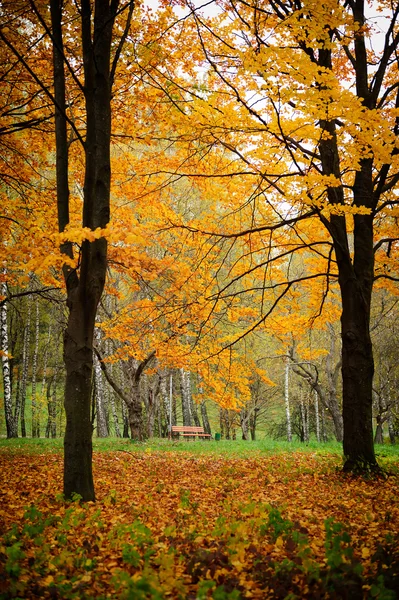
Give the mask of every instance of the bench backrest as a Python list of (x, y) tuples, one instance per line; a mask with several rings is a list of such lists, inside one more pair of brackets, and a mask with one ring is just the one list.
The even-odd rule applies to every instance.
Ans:
[(172, 432), (182, 432), (203, 433), (204, 431), (203, 427), (189, 426), (172, 426)]

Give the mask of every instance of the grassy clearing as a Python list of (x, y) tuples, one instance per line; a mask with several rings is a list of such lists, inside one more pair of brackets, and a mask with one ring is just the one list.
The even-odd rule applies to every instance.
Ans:
[[(148, 452), (185, 453), (201, 456), (249, 457), (285, 453), (290, 454), (299, 452), (320, 455), (331, 455), (342, 458), (342, 444), (335, 442), (322, 443), (312, 440), (306, 444), (295, 441), (289, 442), (267, 438), (256, 441), (232, 440), (211, 441), (205, 440), (169, 440), (156, 438), (142, 442), (134, 442), (129, 439), (111, 437), (107, 438), (93, 438), (93, 449), (97, 452), (112, 452), (117, 451), (128, 452), (139, 455)], [(50, 439), (42, 438), (37, 439), (27, 438), (18, 438), (13, 440), (0, 439), (0, 451), (13, 454), (62, 453), (63, 449), (63, 438)], [(385, 444), (375, 446), (376, 455), (381, 464), (389, 463), (394, 467), (399, 457), (399, 446)]]

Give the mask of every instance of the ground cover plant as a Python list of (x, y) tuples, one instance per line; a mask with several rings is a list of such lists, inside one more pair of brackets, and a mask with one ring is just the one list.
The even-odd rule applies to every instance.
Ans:
[(94, 457), (97, 503), (65, 502), (60, 493), (62, 489), (62, 463), (61, 444), (47, 440), (3, 440), (0, 445), (1, 478), (0, 499), (0, 598), (102, 598), (141, 599), (174, 598), (178, 599), (301, 598), (367, 598), (394, 599), (399, 582), (399, 522), (397, 453), (383, 445), (376, 449), (388, 475), (378, 478), (358, 478), (341, 473), (342, 458), (336, 445), (316, 450), (310, 446), (289, 450), (273, 442), (260, 442), (250, 445), (237, 442), (213, 442), (133, 444), (128, 440), (118, 440), (112, 451), (110, 440), (97, 442)]

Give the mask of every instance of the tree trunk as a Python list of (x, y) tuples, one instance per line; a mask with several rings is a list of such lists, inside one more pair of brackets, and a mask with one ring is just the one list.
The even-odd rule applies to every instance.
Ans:
[[(96, 395), (95, 393), (96, 408), (97, 437), (104, 438), (109, 436), (108, 430), (106, 414), (105, 399), (104, 388), (100, 363), (96, 355), (94, 353), (94, 363), (95, 385)], [(100, 335), (98, 328), (95, 332), (95, 339), (99, 345)]]
[(32, 424), (31, 422), (32, 432), (32, 438), (40, 438), (40, 403), (38, 406), (36, 393), (37, 383), (37, 369), (39, 348), (40, 326), (40, 322), (39, 303), (36, 296), (36, 310), (35, 333), (35, 344), (32, 363), (32, 386), (31, 390)]
[(184, 368), (180, 368), (180, 378), (181, 400), (182, 404), (183, 424), (185, 426), (192, 426), (191, 401), (191, 397), (190, 382), (189, 373), (184, 370)]
[(121, 433), (119, 425), (118, 416), (117, 412), (116, 407), (115, 399), (113, 391), (111, 391), (109, 387), (107, 389), (108, 401), (111, 408), (111, 412), (114, 425), (115, 432), (115, 436), (119, 438), (121, 437)]
[(25, 438), (26, 436), (26, 427), (25, 414), (26, 402), (27, 384), (29, 364), (30, 336), (31, 308), (32, 302), (32, 298), (29, 294), (28, 299), (27, 321), (24, 328), (23, 348), (22, 359), (22, 369), (19, 388), (18, 387), (19, 395), (19, 399), (17, 399), (14, 417), (18, 423), (18, 410), (20, 406), (21, 436)]
[[(372, 347), (369, 330), (371, 294), (371, 284), (368, 290), (365, 285), (360, 286), (358, 281), (343, 274), (340, 278), (343, 310), (341, 319), (343, 347), (342, 355), (343, 397), (343, 414), (344, 430), (343, 447), (345, 459), (344, 469), (351, 471), (360, 471), (376, 468), (377, 464), (374, 452), (372, 418), (372, 386), (374, 370)], [(372, 253), (372, 236), (365, 225), (365, 232), (362, 237), (358, 231), (358, 237), (365, 238), (357, 240), (358, 244), (371, 245)]]
[[(343, 417), (344, 426), (343, 447), (345, 461), (343, 470), (358, 472), (373, 470), (378, 467), (374, 452), (372, 418), (372, 386), (374, 367), (370, 330), (370, 307), (374, 273), (373, 212), (382, 190), (374, 194), (373, 173), (373, 157), (367, 156), (359, 160), (352, 187), (354, 207), (367, 207), (369, 214), (353, 214), (353, 249), (350, 249), (346, 216), (332, 213), (328, 219), (318, 214), (332, 237), (335, 254), (342, 305), (341, 322), (342, 350)], [(323, 175), (332, 176), (340, 182), (341, 172), (335, 121), (320, 119), (320, 126), (323, 133), (319, 146)], [(376, 97), (372, 99), (368, 83), (368, 67), (365, 35), (362, 31), (354, 40), (356, 87), (357, 96), (366, 108), (375, 108)], [(345, 196), (342, 184), (327, 188), (328, 202), (333, 206), (345, 206)], [(361, 30), (365, 22), (364, 2), (355, 0), (352, 6), (354, 20)], [(332, 72), (332, 59), (331, 48), (319, 49), (318, 62), (320, 67)]]
[(129, 423), (126, 404), (122, 401), (122, 412), (123, 426), (123, 430), (122, 437), (125, 438), (129, 438)]
[(240, 412), (240, 424), (242, 432), (242, 439), (245, 440), (249, 440), (249, 414), (248, 410), (244, 409), (243, 408)]
[(201, 422), (198, 413), (198, 408), (196, 402), (193, 400), (191, 392), (190, 395), (190, 405), (192, 417), (193, 417), (194, 425), (198, 427), (201, 427)]
[(309, 441), (307, 435), (307, 425), (306, 410), (303, 399), (303, 392), (301, 388), (300, 390), (300, 404), (301, 426), (301, 442), (307, 442)]
[(92, 472), (92, 437), (93, 429), (91, 417), (92, 380), (93, 360), (91, 343), (93, 339), (95, 313), (92, 306), (86, 310), (84, 298), (76, 292), (74, 301), (70, 302), (70, 312), (68, 325), (64, 340), (64, 358), (66, 369), (65, 400), (66, 426), (64, 441), (64, 493), (66, 498), (70, 498), (74, 493), (78, 493), (84, 501), (95, 500), (94, 486)]
[[(286, 357), (285, 372), (285, 408), (286, 416), (287, 434), (287, 438), (288, 442), (292, 442), (291, 414), (290, 410), (289, 395), (289, 372), (291, 360), (289, 356)], [(291, 350), (290, 348), (289, 355), (291, 354)]]
[(225, 420), (224, 415), (225, 409), (224, 409), (220, 407), (219, 410), (219, 419), (220, 427), (221, 439), (224, 439), (225, 437)]
[(55, 366), (55, 367), (53, 376), (49, 379), (47, 389), (47, 402), (48, 418), (46, 428), (46, 438), (56, 438), (57, 425), (56, 420), (57, 415), (56, 412), (56, 406), (57, 398), (56, 393), (57, 387), (58, 365)]
[[(64, 441), (64, 494), (67, 499), (77, 492), (84, 501), (95, 500), (92, 470), (92, 425), (90, 411), (92, 391), (93, 357), (93, 341), (96, 312), (104, 286), (107, 266), (107, 241), (103, 236), (90, 242), (87, 238), (82, 242), (80, 250), (79, 270), (72, 269), (69, 262), (65, 262), (63, 269), (67, 292), (68, 322), (64, 337), (64, 357), (66, 369), (65, 400), (66, 427)], [(112, 75), (116, 62), (111, 66), (111, 51), (113, 26), (119, 3), (100, 0), (81, 0), (78, 14), (81, 20), (83, 87), (85, 103), (86, 133), (84, 143), (85, 160), (82, 226), (92, 231), (105, 228), (109, 221), (111, 172), (110, 150), (111, 132), (111, 103)], [(63, 232), (69, 223), (69, 181), (67, 119), (62, 22), (62, 4), (57, 0), (51, 0), (55, 109), (57, 199), (59, 231)], [(61, 245), (61, 250), (69, 259), (73, 258), (73, 248), (70, 241)], [(120, 44), (115, 59), (117, 61), (121, 48)]]
[(143, 440), (143, 428), (142, 405), (141, 401), (139, 385), (138, 384), (134, 385), (129, 396), (129, 403), (127, 404), (128, 414), (128, 418), (130, 430), (131, 438), (132, 440), (141, 441)]
[[(18, 421), (16, 423), (13, 415), (12, 396), (12, 392), (11, 373), (9, 357), (8, 329), (7, 314), (7, 303), (5, 303), (0, 306), (0, 345), (2, 365), (4, 400), (5, 417), (7, 433), (7, 438), (14, 438), (18, 437)], [(2, 282), (0, 288), (1, 295), (7, 297), (7, 286), (5, 282)], [(5, 268), (3, 271), (3, 275), (7, 274)]]
[(211, 429), (208, 416), (206, 404), (205, 400), (201, 402), (201, 411), (202, 421), (204, 432), (211, 435)]
[(319, 443), (320, 441), (320, 419), (319, 410), (318, 395), (316, 390), (314, 390), (314, 404), (315, 414), (316, 434), (316, 438)]
[[(170, 393), (168, 393), (168, 374), (166, 369), (163, 369), (160, 373), (160, 393), (162, 400), (162, 406), (165, 419), (167, 434), (169, 436), (171, 436), (171, 428), (173, 419), (172, 410), (172, 400), (173, 396), (172, 391), (172, 379), (170, 382)], [(169, 376), (172, 378), (172, 375)]]

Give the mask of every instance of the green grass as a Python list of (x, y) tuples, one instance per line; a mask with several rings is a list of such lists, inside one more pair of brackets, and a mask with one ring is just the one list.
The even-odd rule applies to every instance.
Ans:
[[(248, 458), (263, 454), (272, 454), (306, 452), (321, 455), (331, 455), (342, 456), (342, 445), (336, 442), (320, 443), (313, 440), (306, 444), (295, 441), (290, 443), (285, 441), (278, 441), (268, 438), (256, 441), (230, 440), (212, 441), (202, 440), (190, 440), (173, 441), (156, 438), (143, 442), (134, 442), (129, 439), (111, 437), (102, 439), (94, 437), (93, 442), (94, 451), (104, 452), (115, 451), (122, 451), (139, 454), (153, 452), (189, 453), (195, 455), (215, 455)], [(27, 438), (8, 439), (0, 439), (0, 451), (25, 454), (48, 453), (58, 453), (63, 451), (63, 438), (50, 439), (42, 438), (37, 439)], [(379, 460), (387, 459), (391, 461), (399, 460), (399, 446), (385, 445), (376, 445), (376, 455)]]

